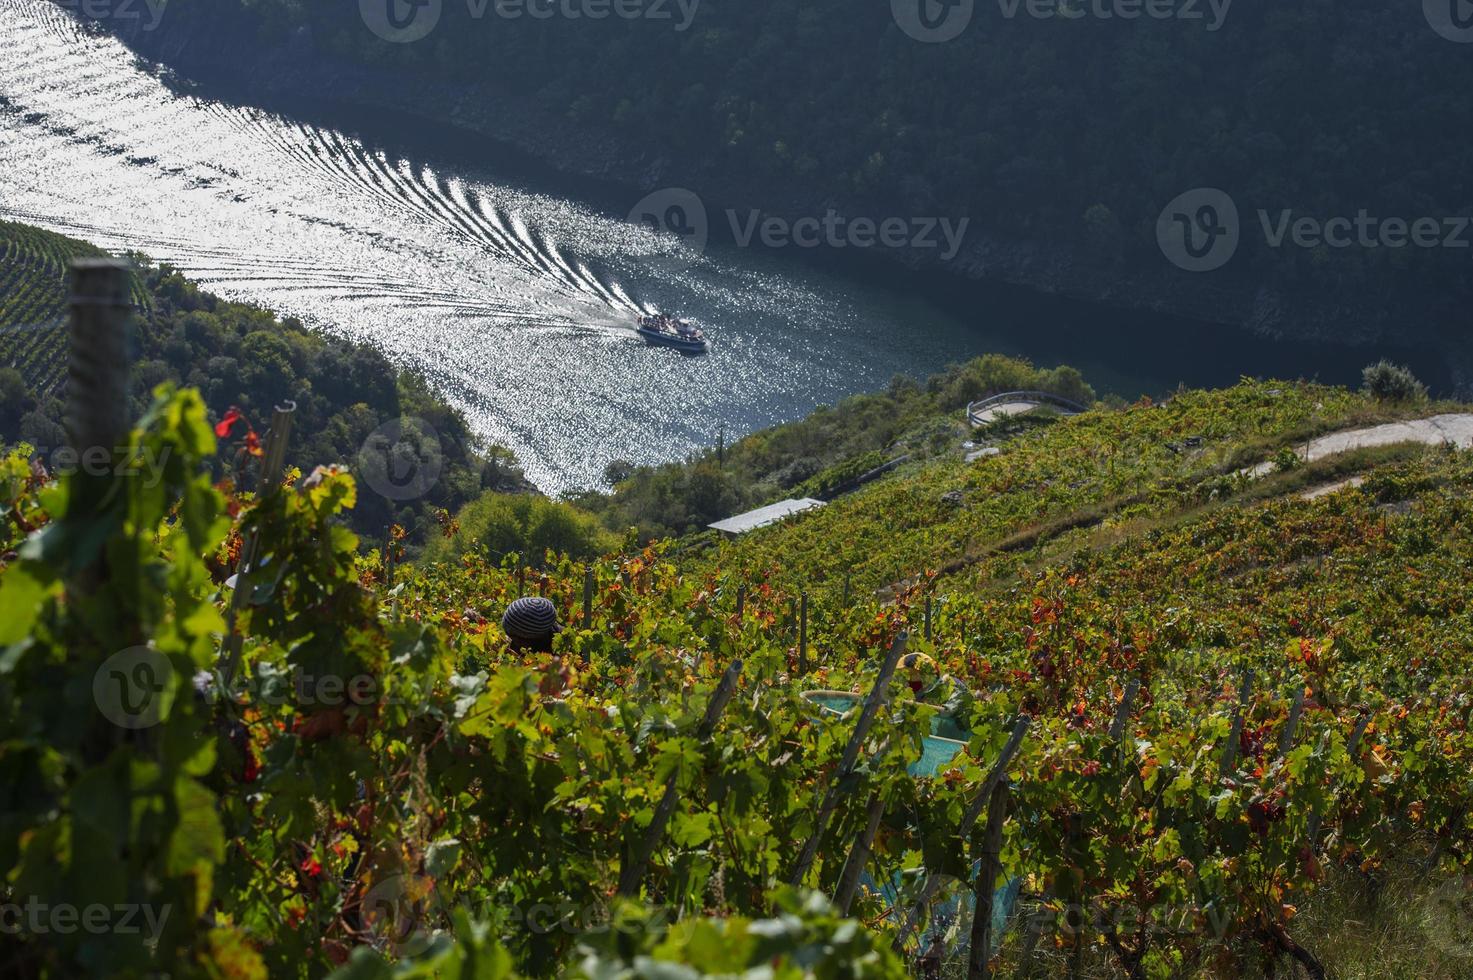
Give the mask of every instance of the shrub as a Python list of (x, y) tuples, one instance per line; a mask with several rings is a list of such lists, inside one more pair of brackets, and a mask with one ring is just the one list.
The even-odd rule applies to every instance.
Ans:
[(1426, 388), (1408, 368), (1383, 359), (1363, 369), (1363, 388), (1379, 401), (1398, 402), (1413, 402), (1425, 400), (1427, 393)]
[(529, 564), (540, 565), (547, 550), (562, 552), (576, 559), (592, 557), (614, 549), (618, 540), (602, 527), (595, 516), (571, 504), (531, 494), (488, 493), (464, 507), (456, 517), (461, 529), (454, 537), (434, 539), (427, 550), (427, 557), (434, 561), (454, 558), (475, 547), (485, 547), (496, 557), (513, 552), (520, 553)]

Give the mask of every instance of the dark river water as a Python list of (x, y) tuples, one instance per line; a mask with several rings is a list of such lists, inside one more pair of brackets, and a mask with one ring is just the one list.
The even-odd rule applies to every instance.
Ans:
[[(115, 250), (136, 250), (175, 265), (213, 291), (299, 317), (315, 329), (371, 343), (396, 362), (422, 371), (485, 438), (514, 450), (533, 481), (551, 494), (598, 485), (608, 461), (664, 462), (713, 444), (722, 428), (733, 435), (794, 418), (851, 393), (883, 387), (897, 372), (918, 376), (987, 351), (1026, 356), (1043, 365), (1073, 363), (1099, 389), (1131, 397), (1187, 385), (1230, 384), (1243, 374), (1350, 381), (1374, 352), (1268, 341), (1228, 328), (1094, 307), (1011, 289), (951, 285), (872, 265), (818, 262), (799, 248), (734, 247), (722, 233), (728, 219), (714, 207), (712, 243), (703, 249), (628, 220), (638, 196), (556, 178), (465, 137), (386, 115), (318, 105), (264, 108), (180, 91), (160, 81), (117, 41), (89, 30), (48, 0), (0, 0), (0, 217), (49, 227)], [(700, 323), (712, 338), (712, 352), (700, 358), (649, 347), (632, 331), (640, 311), (676, 312)]]

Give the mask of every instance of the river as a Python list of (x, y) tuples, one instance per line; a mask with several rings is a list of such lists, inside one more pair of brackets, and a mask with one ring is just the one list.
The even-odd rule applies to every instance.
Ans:
[[(1026, 356), (1043, 365), (1073, 363), (1100, 389), (1132, 397), (1187, 385), (1230, 384), (1243, 372), (1349, 381), (1371, 352), (1280, 343), (1209, 325), (1114, 311), (1013, 290), (947, 284), (876, 266), (814, 261), (799, 248), (738, 247), (718, 233), (703, 251), (627, 219), (637, 198), (512, 165), (484, 142), (378, 113), (304, 102), (289, 111), (200, 96), (139, 62), (126, 47), (45, 0), (0, 0), (0, 215), (171, 263), (214, 292), (300, 318), (314, 329), (374, 344), (396, 363), (421, 371), (484, 438), (513, 450), (534, 483), (551, 494), (598, 486), (611, 459), (656, 464), (714, 444), (722, 428), (732, 436), (793, 418), (854, 392), (881, 388), (897, 373), (919, 376), (986, 351)], [(711, 353), (697, 358), (647, 346), (632, 330), (638, 313), (657, 309), (701, 323), (713, 340)]]

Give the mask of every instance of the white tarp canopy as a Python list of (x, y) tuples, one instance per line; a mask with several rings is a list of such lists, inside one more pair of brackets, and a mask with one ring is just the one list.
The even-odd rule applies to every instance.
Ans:
[(794, 514), (823, 506), (825, 502), (810, 498), (785, 500), (713, 523), (707, 526), (723, 533), (737, 535), (778, 522)]

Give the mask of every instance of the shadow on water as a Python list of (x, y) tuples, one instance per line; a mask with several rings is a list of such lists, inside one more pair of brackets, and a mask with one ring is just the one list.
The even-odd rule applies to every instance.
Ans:
[[(1041, 365), (1069, 364), (1081, 370), (1096, 389), (1128, 398), (1165, 394), (1177, 388), (1224, 387), (1246, 376), (1312, 380), (1356, 387), (1364, 366), (1383, 357), (1408, 365), (1436, 393), (1449, 393), (1453, 380), (1445, 358), (1429, 350), (1392, 344), (1352, 344), (1267, 337), (1235, 326), (1147, 310), (1126, 309), (998, 282), (971, 280), (938, 270), (909, 270), (881, 254), (859, 250), (739, 248), (722, 203), (707, 201), (712, 241), (707, 249), (737, 264), (768, 266), (775, 271), (800, 265), (885, 294), (900, 331), (907, 321), (954, 319), (976, 337), (976, 354), (992, 352), (1027, 358)], [(621, 220), (642, 193), (615, 182), (555, 171), (532, 155), (497, 139), (402, 112), (335, 101), (301, 100), (289, 105), (277, 101), (269, 110), (345, 131), (366, 145), (390, 155), (410, 157), (530, 192), (567, 198)], [(1021, 329), (999, 333), (998, 323), (1018, 324)]]
[[(975, 354), (994, 352), (1027, 358), (1041, 365), (1068, 364), (1080, 369), (1097, 390), (1127, 397), (1164, 394), (1179, 387), (1220, 387), (1246, 376), (1312, 380), (1354, 386), (1364, 365), (1384, 357), (1410, 366), (1435, 394), (1450, 394), (1454, 381), (1446, 358), (1424, 347), (1271, 338), (1231, 325), (1141, 309), (1127, 309), (1003, 283), (968, 279), (937, 270), (909, 270), (875, 250), (738, 247), (721, 202), (706, 200), (712, 240), (707, 250), (734, 265), (756, 266), (774, 272), (816, 269), (879, 300), (883, 313), (895, 317), (898, 342), (904, 345), (906, 324), (946, 322), (944, 332), (964, 331)], [(565, 198), (622, 221), (644, 192), (616, 182), (562, 172), (508, 142), (402, 111), (339, 100), (259, 92), (219, 78), (190, 81), (192, 94), (272, 111), (297, 121), (339, 129), (377, 150), (532, 193)], [(913, 330), (915, 342), (923, 342), (927, 330)]]

